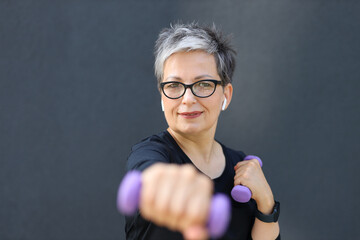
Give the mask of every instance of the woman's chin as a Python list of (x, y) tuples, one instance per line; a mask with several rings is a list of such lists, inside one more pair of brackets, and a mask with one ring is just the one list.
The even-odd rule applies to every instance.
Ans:
[(196, 125), (186, 125), (188, 126), (184, 126), (176, 128), (175, 132), (178, 132), (179, 134), (186, 135), (195, 135), (199, 134), (204, 131), (204, 128), (200, 126)]

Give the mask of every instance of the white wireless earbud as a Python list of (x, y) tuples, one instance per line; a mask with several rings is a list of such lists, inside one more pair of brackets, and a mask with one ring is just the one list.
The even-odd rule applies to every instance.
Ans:
[(226, 97), (225, 99), (222, 106), (222, 111), (225, 111), (226, 106), (227, 102), (227, 101)]
[(163, 100), (161, 100), (161, 108), (164, 113), (164, 109)]

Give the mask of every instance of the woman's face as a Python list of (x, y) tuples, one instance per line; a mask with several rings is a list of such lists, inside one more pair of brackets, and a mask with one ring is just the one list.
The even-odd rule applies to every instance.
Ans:
[[(224, 87), (217, 85), (214, 93), (210, 97), (204, 98), (195, 97), (189, 88), (188, 88), (183, 96), (177, 99), (169, 99), (161, 92), (163, 101), (165, 117), (170, 129), (180, 134), (192, 135), (204, 133), (210, 131), (215, 133), (218, 119), (225, 97), (227, 101), (227, 105), (230, 103), (232, 95), (232, 87), (230, 83)], [(164, 67), (163, 82), (176, 81), (186, 84), (191, 84), (198, 81), (208, 79), (221, 80), (218, 74), (214, 56), (202, 51), (199, 50), (195, 51), (173, 53), (165, 62)]]

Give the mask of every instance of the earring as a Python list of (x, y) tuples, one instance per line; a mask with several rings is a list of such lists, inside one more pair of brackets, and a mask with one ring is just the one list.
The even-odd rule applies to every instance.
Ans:
[(161, 108), (164, 113), (164, 109), (163, 100), (161, 100)]
[(222, 106), (222, 111), (225, 111), (226, 106), (227, 102), (227, 101), (226, 97), (225, 99)]

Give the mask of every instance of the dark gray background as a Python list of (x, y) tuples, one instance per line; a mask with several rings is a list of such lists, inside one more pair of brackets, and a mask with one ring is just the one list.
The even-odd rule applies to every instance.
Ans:
[(25, 239), (33, 240), (50, 239), (124, 239), (124, 219), (116, 210), (115, 203), (117, 187), (124, 173), (125, 161), (132, 145), (141, 139), (167, 128), (160, 107), (160, 99), (153, 74), (153, 44), (160, 30), (176, 20), (216, 23), (224, 32), (233, 34), (233, 42), (237, 50), (237, 68), (233, 82), (235, 90), (230, 108), (222, 114), (216, 137), (230, 147), (261, 156), (264, 162), (264, 170), (276, 197), (282, 204), (280, 223), (283, 239), (360, 239), (359, 202), (359, 134), (360, 26), (360, 1), (311, 0), (297, 1), (274, 0), (172, 1), (109, 1), (62, 0), (56, 1), (0, 1), (0, 8), (0, 239), (10, 240)]

